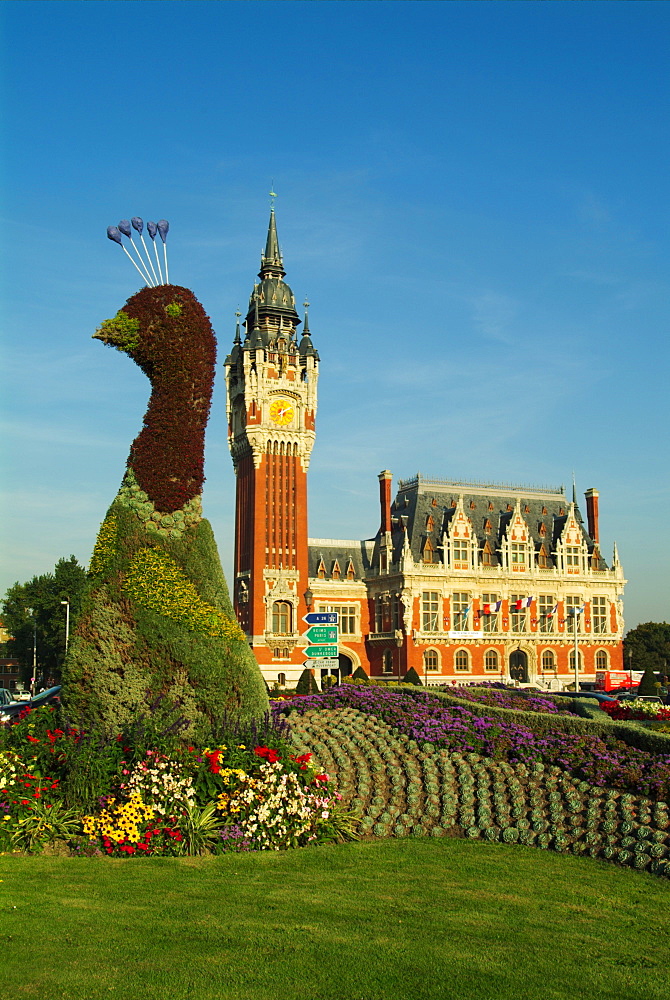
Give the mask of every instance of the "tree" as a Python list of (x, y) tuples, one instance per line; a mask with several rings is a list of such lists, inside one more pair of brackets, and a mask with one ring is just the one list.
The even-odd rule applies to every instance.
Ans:
[(640, 670), (644, 671), (649, 668), (662, 675), (670, 674), (670, 624), (666, 622), (659, 623), (649, 622), (640, 625), (628, 632), (624, 639), (625, 669)]
[(33, 643), (36, 638), (38, 681), (43, 684), (50, 679), (55, 683), (59, 682), (65, 654), (67, 608), (61, 602), (69, 599), (71, 630), (81, 608), (81, 601), (86, 581), (86, 571), (79, 564), (75, 556), (71, 555), (69, 559), (61, 558), (57, 563), (53, 572), (40, 575), (23, 584), (17, 582), (8, 589), (2, 604), (2, 622), (12, 638), (5, 646), (9, 656), (19, 659), (23, 679), (27, 680), (32, 675), (33, 659)]

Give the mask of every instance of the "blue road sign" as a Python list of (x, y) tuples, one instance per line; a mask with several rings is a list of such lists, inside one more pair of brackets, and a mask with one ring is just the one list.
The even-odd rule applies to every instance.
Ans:
[(339, 613), (335, 612), (310, 612), (301, 619), (309, 625), (335, 625), (339, 624)]

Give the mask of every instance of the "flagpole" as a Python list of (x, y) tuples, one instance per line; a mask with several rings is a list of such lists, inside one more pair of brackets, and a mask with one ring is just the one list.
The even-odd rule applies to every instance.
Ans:
[(574, 654), (575, 660), (574, 664), (575, 686), (575, 693), (579, 693), (580, 689), (579, 680), (579, 661), (578, 638), (578, 612), (577, 607), (573, 608), (574, 624)]

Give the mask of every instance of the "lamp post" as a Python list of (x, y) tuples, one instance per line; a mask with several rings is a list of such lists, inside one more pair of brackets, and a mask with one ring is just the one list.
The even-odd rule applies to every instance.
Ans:
[(584, 605), (581, 607), (575, 607), (571, 608), (570, 612), (573, 616), (574, 624), (574, 666), (575, 688), (575, 693), (580, 692), (579, 673), (579, 659), (578, 636), (578, 615), (584, 611)]
[(33, 608), (28, 608), (27, 611), (33, 620), (33, 663), (30, 690), (31, 688), (31, 697), (34, 697), (36, 681), (37, 661), (36, 636), (36, 620)]
[(66, 622), (65, 645), (65, 652), (67, 656), (69, 640), (70, 616), (70, 603), (69, 598), (63, 599), (60, 603), (66, 607)]
[(396, 629), (394, 635), (395, 633), (395, 640), (398, 651), (398, 683), (400, 686), (401, 680), (401, 650), (403, 645), (404, 637), (402, 632), (400, 629)]
[(304, 599), (308, 613), (311, 609), (313, 602), (314, 595), (309, 586), (304, 593)]

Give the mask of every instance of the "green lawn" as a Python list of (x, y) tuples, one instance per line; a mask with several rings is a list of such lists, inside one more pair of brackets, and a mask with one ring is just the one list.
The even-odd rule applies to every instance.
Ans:
[(613, 1000), (667, 1000), (670, 958), (669, 885), (666, 880), (603, 863), (527, 848), (449, 839), (412, 838), (270, 853), (188, 859), (106, 859), (0, 856), (0, 940), (3, 995), (48, 1000), (95, 1000), (114, 996), (128, 1000), (482, 1000), (540, 1000), (598, 998)]

